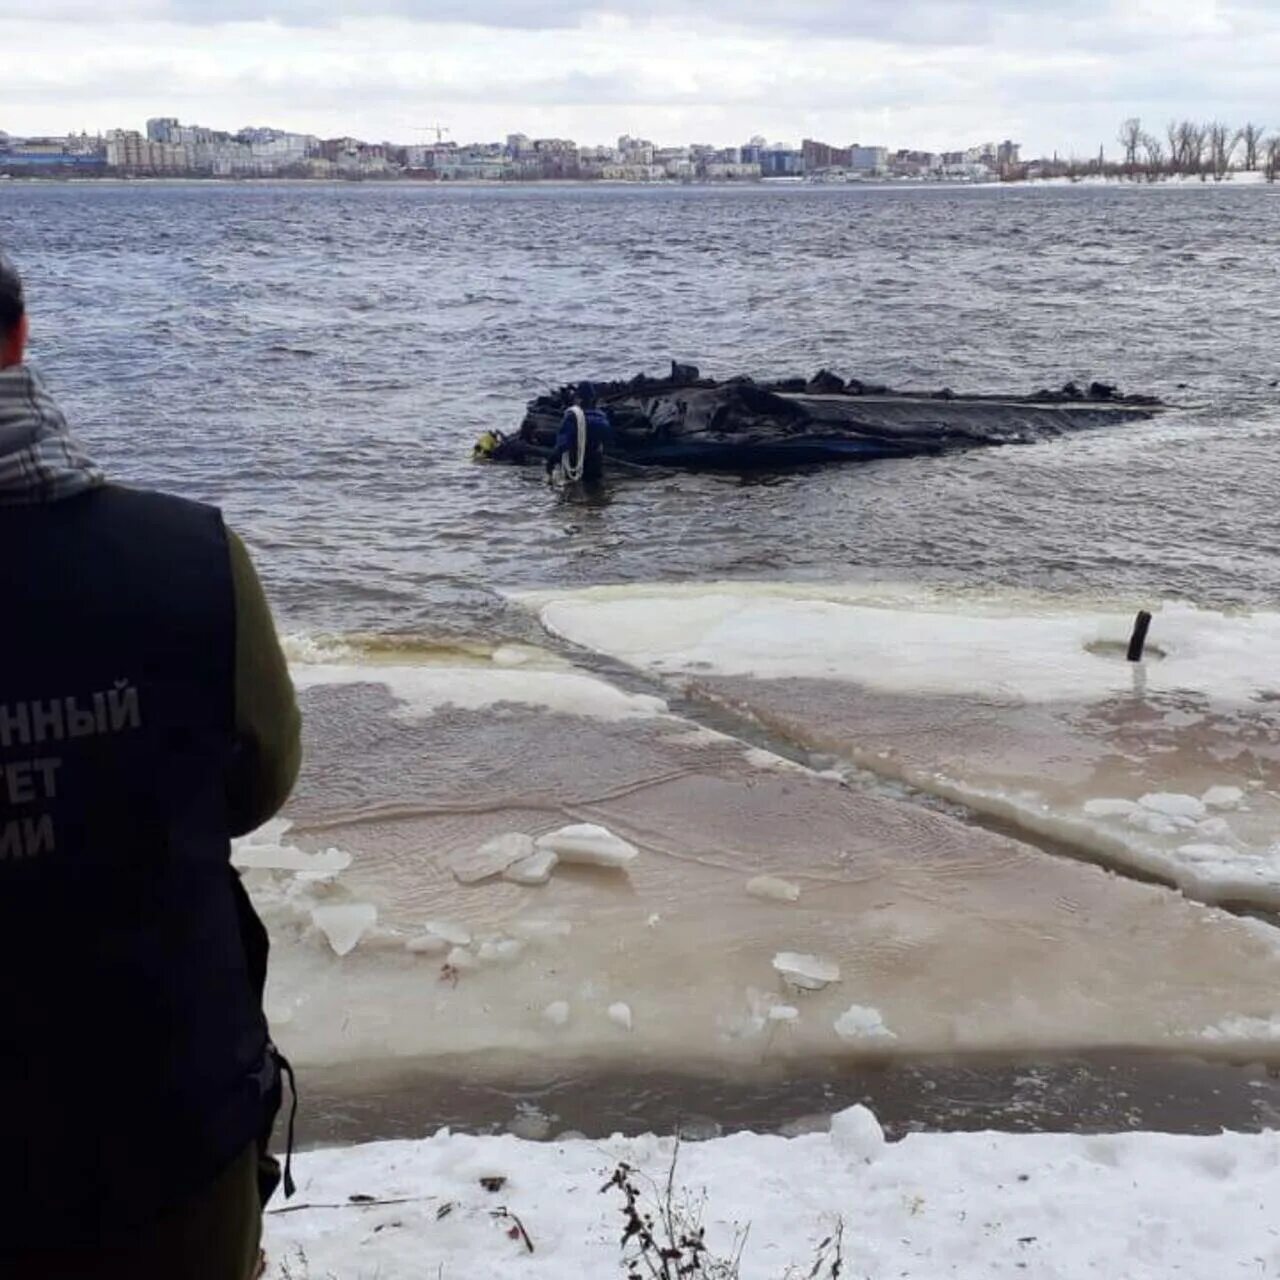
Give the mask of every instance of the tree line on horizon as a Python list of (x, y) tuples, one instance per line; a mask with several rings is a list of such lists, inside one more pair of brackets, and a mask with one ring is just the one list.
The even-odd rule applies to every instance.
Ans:
[(1162, 136), (1146, 131), (1139, 117), (1130, 117), (1123, 122), (1117, 136), (1123, 152), (1123, 161), (1107, 164), (1101, 153), (1093, 171), (1101, 171), (1110, 175), (1155, 180), (1164, 177), (1185, 175), (1222, 181), (1237, 167), (1247, 172), (1262, 171), (1271, 183), (1280, 178), (1280, 133), (1268, 136), (1264, 126), (1251, 122), (1237, 128), (1220, 121), (1200, 122), (1189, 119), (1168, 122)]

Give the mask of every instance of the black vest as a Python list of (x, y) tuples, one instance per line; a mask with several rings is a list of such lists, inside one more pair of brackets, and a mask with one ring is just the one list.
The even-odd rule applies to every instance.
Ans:
[(0, 1242), (25, 1236), (65, 1243), (145, 1221), (204, 1187), (261, 1132), (268, 1078), (265, 1023), (246, 959), (229, 857), (227, 779), (234, 748), (235, 601), (225, 529), (218, 511), (162, 495), (109, 487), (57, 503), (0, 510)]

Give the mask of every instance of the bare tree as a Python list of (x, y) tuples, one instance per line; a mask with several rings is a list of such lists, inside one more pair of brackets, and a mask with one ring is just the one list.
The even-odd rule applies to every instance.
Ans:
[(1170, 169), (1174, 173), (1180, 172), (1183, 167), (1182, 135), (1178, 122), (1170, 121), (1166, 127), (1166, 136), (1168, 145)]
[(1280, 175), (1280, 134), (1269, 139), (1266, 144), (1266, 175), (1268, 181), (1274, 183)]
[(1145, 154), (1145, 162), (1148, 179), (1154, 181), (1163, 171), (1165, 164), (1165, 150), (1164, 143), (1155, 136), (1148, 134), (1143, 134), (1142, 143)]
[(1124, 163), (1127, 169), (1131, 172), (1136, 169), (1139, 149), (1143, 139), (1143, 133), (1141, 120), (1135, 116), (1123, 122), (1118, 135), (1118, 139), (1124, 151)]
[(1207, 135), (1206, 127), (1189, 120), (1183, 120), (1178, 126), (1179, 163), (1182, 172), (1199, 174), (1203, 169)]
[(1211, 166), (1215, 181), (1222, 181), (1230, 168), (1236, 145), (1236, 137), (1227, 125), (1219, 121), (1213, 121), (1206, 128)]
[(1237, 140), (1243, 143), (1245, 151), (1244, 160), (1246, 170), (1253, 173), (1258, 167), (1260, 151), (1263, 143), (1264, 128), (1251, 122), (1245, 125), (1240, 131)]

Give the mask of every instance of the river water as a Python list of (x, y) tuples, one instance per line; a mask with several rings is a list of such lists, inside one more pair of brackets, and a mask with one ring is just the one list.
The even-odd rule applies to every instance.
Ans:
[[(251, 546), (289, 642), (307, 719), (308, 763), (284, 834), (262, 838), (286, 862), (336, 846), (353, 864), (337, 878), (262, 865), (248, 875), (277, 942), (272, 1017), (322, 1087), (331, 1136), (405, 1132), (427, 1123), (417, 1080), (431, 1078), (437, 1117), (496, 1120), (459, 1082), (478, 1070), (504, 1104), (557, 1091), (576, 1126), (658, 1123), (683, 1106), (736, 1123), (784, 1124), (789, 1110), (760, 1100), (783, 1068), (802, 1080), (790, 1120), (831, 1093), (831, 1055), (908, 1067), (881, 1090), (896, 1114), (944, 1124), (954, 1076), (909, 1065), (996, 1054), (1005, 1067), (964, 1077), (965, 1115), (999, 1124), (1014, 1062), (1047, 1083), (1017, 1122), (1069, 1123), (1072, 1095), (1052, 1082), (1124, 1076), (1126, 1105), (1091, 1105), (1095, 1123), (1206, 1123), (1201, 1097), (1230, 1095), (1218, 1119), (1261, 1124), (1278, 1104), (1265, 1080), (1153, 1079), (1131, 1065), (1191, 1052), (1280, 1061), (1280, 951), (1274, 929), (1200, 904), (1272, 914), (1280, 904), (1280, 727), (1274, 714), (1280, 590), (1274, 459), (1280, 432), (1280, 190), (1229, 185), (1170, 189), (580, 188), (12, 183), (0, 188), (0, 243), (27, 275), (36, 361), (82, 437), (115, 477), (218, 503)], [(1029, 446), (750, 479), (676, 474), (616, 480), (602, 503), (566, 503), (532, 471), (473, 465), (469, 450), (482, 429), (517, 427), (527, 398), (564, 381), (662, 372), (672, 357), (716, 376), (836, 373), (901, 386), (1009, 393), (1097, 378), (1174, 403), (1159, 420)], [(568, 867), (543, 889), (458, 884), (449, 860), (502, 830), (539, 834), (564, 821), (602, 822), (643, 851), (629, 875)], [(405, 950), (405, 940), (443, 917), (512, 960), (467, 972)], [(842, 984), (801, 996), (778, 982), (768, 957), (784, 948), (839, 960)], [(312, 914), (317, 904), (376, 906), (379, 921), (346, 956), (334, 956)], [(1157, 607), (1152, 660), (1135, 674), (1115, 656), (1135, 607)], [(803, 887), (795, 908), (743, 896), (743, 881), (763, 871)], [(643, 1068), (652, 1110), (631, 1116), (619, 1063)], [(612, 1082), (614, 1102), (583, 1108), (583, 1065)]]
[[(1268, 249), (1280, 232), (1280, 191), (1266, 188), (1108, 189), (527, 189), (99, 184), (7, 187), (0, 195), (0, 239), (28, 273), (37, 359), (93, 447), (116, 474), (220, 502), (254, 546), (286, 624), (311, 629), (472, 633), (503, 625), (491, 587), (679, 578), (885, 576), (1090, 592), (1142, 589), (1208, 603), (1274, 602), (1280, 593), (1280, 548), (1270, 467), (1280, 415), (1280, 264)], [(527, 397), (569, 379), (661, 372), (674, 357), (716, 376), (807, 374), (821, 367), (894, 385), (1016, 392), (1092, 376), (1195, 406), (1161, 423), (1035, 448), (828, 471), (761, 486), (702, 476), (620, 486), (607, 508), (564, 511), (531, 475), (472, 468), (469, 447), (483, 428), (517, 426)]]

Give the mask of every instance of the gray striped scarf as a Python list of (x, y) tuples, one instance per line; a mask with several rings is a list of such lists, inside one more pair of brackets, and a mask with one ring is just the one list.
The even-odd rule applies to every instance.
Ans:
[(67, 498), (103, 483), (103, 473), (94, 465), (71, 434), (64, 417), (33, 370), (23, 364), (0, 369), (0, 505), (28, 505)]

